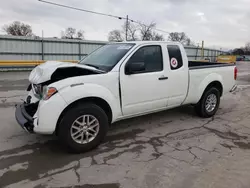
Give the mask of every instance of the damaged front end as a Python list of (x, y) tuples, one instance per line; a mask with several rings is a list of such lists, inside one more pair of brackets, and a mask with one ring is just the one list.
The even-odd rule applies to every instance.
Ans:
[(33, 123), (34, 119), (33, 117), (37, 110), (39, 102), (29, 104), (25, 102), (26, 103), (24, 103), (20, 105), (16, 106), (16, 110), (15, 115), (17, 121), (23, 129), (27, 131), (28, 132), (33, 133), (34, 125)]
[(34, 126), (37, 126), (38, 122), (36, 121), (34, 116), (37, 112), (40, 100), (42, 100), (47, 88), (49, 85), (58, 81), (72, 77), (83, 76), (105, 73), (103, 71), (97, 70), (93, 68), (82, 65), (75, 65), (72, 63), (50, 62), (47, 62), (33, 69), (29, 77), (30, 84), (27, 89), (29, 93), (26, 99), (23, 104), (16, 106), (16, 110), (15, 115), (17, 121), (21, 126), (22, 128), (31, 133), (35, 132), (34, 131)]
[(15, 116), (17, 121), (21, 127), (25, 130), (30, 133), (33, 133), (34, 127), (34, 116), (37, 111), (40, 99), (41, 99), (42, 93), (42, 85), (40, 84), (38, 85), (34, 84), (30, 84), (27, 89), (28, 92), (29, 90), (29, 93), (26, 99), (23, 103), (24, 104), (18, 105), (16, 107)]

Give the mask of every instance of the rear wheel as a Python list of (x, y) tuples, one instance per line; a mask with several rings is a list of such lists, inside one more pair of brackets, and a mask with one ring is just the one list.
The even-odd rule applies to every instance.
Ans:
[(196, 113), (200, 116), (206, 118), (208, 118), (214, 116), (217, 111), (219, 107), (220, 101), (220, 93), (218, 89), (214, 87), (207, 89), (204, 93), (202, 97), (198, 103), (196, 104), (195, 109)]
[(82, 103), (84, 104), (79, 104), (66, 112), (60, 123), (58, 132), (59, 138), (69, 151), (77, 153), (89, 151), (89, 150), (93, 149), (99, 145), (106, 135), (108, 128), (109, 123), (108, 122), (108, 118), (106, 114), (103, 109), (98, 106), (94, 104), (88, 103)]

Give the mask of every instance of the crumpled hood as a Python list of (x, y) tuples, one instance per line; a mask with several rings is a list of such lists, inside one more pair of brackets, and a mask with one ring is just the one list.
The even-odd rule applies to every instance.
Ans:
[(52, 74), (59, 68), (75, 67), (79, 67), (80, 68), (94, 71), (98, 71), (98, 69), (84, 65), (79, 64), (75, 63), (65, 62), (52, 61), (48, 61), (44, 63), (40, 65), (39, 65), (32, 70), (29, 77), (29, 81), (34, 84), (39, 84), (47, 81), (51, 79)]

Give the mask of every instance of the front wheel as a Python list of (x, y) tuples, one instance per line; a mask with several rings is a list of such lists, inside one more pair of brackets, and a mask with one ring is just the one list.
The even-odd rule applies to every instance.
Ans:
[(103, 109), (96, 105), (91, 103), (83, 103), (73, 107), (66, 112), (63, 117), (59, 125), (59, 133), (58, 131), (59, 138), (69, 151), (76, 153), (86, 152), (98, 146), (104, 138), (107, 132), (109, 123), (108, 122), (108, 118), (106, 114)]
[(214, 116), (217, 111), (219, 107), (220, 101), (220, 93), (218, 89), (213, 87), (205, 91), (202, 97), (198, 103), (196, 104), (195, 109), (196, 113), (200, 116), (206, 118), (208, 118)]

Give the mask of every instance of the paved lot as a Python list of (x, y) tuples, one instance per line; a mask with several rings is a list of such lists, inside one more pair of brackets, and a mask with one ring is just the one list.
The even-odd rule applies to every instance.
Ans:
[(120, 122), (112, 126), (105, 142), (97, 149), (88, 153), (76, 155), (68, 154), (63, 151), (56, 139), (47, 136), (31, 135), (24, 132), (17, 124), (14, 118), (14, 105), (26, 96), (27, 78), (28, 73), (0, 73), (0, 80), (0, 187), (22, 188), (37, 187), (35, 188), (56, 187), (106, 188), (133, 187), (151, 188), (155, 187), (182, 188), (234, 188), (243, 187), (248, 188), (250, 184), (249, 175), (250, 171), (250, 64), (242, 62), (237, 65), (239, 69), (239, 87), (233, 94), (229, 94), (223, 97), (218, 114), (212, 119), (202, 119), (197, 117), (189, 106)]

